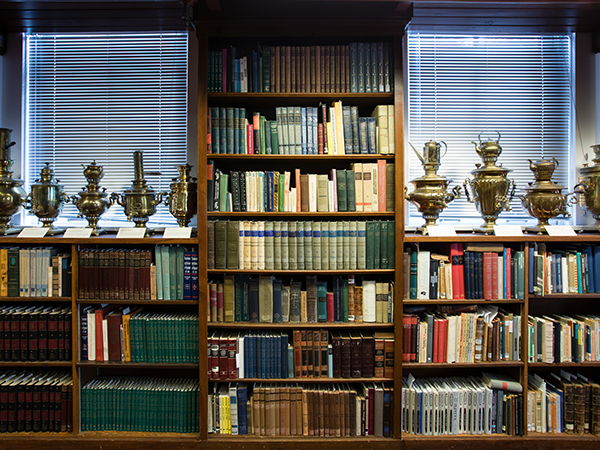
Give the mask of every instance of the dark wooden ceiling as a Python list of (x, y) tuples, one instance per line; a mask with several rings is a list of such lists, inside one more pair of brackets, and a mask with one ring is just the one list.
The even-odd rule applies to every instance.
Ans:
[[(384, 27), (400, 24), (412, 16), (411, 28), (427, 27), (442, 30), (526, 31), (540, 28), (550, 31), (568, 30), (593, 31), (600, 28), (600, 0), (587, 0), (473, 1), (415, 0), (414, 2), (390, 0), (199, 0), (194, 4), (194, 22), (200, 29), (210, 22), (215, 28), (211, 32), (215, 31), (224, 18), (245, 22), (245, 27), (252, 23), (258, 28), (268, 26), (285, 32), (285, 21), (279, 24), (273, 18), (285, 17), (301, 22), (306, 19), (306, 26), (335, 28), (336, 21), (363, 20), (380, 20)], [(185, 29), (183, 1), (188, 2), (193, 0), (128, 0), (124, 1), (114, 0), (95, 1), (79, 0), (41, 0), (35, 1), (9, 0), (0, 2), (0, 31), (7, 33), (25, 31), (77, 31), (170, 30)]]

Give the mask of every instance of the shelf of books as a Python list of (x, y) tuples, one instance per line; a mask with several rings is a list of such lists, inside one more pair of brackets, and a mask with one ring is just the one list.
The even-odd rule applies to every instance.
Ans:
[(327, 442), (327, 447), (385, 448), (397, 445), (401, 432), (394, 417), (399, 417), (399, 403), (394, 401), (400, 378), (394, 366), (400, 343), (396, 341), (397, 314), (397, 244), (401, 239), (402, 199), (398, 182), (396, 142), (401, 142), (401, 116), (394, 115), (402, 92), (395, 92), (394, 66), (399, 67), (400, 41), (389, 36), (384, 38), (288, 37), (230, 40), (211, 37), (204, 42), (208, 55), (206, 89), (207, 134), (210, 142), (205, 153), (207, 172), (207, 288), (206, 333), (206, 392), (207, 428), (200, 436), (215, 446), (229, 447), (235, 443), (273, 447), (287, 441), (299, 448)]

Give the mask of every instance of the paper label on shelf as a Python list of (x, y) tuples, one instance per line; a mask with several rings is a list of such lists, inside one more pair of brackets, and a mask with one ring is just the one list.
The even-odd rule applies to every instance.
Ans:
[(494, 225), (494, 234), (497, 236), (522, 236), (523, 234), (521, 226), (515, 225)]
[(440, 225), (438, 226), (430, 226), (426, 227), (428, 232), (429, 236), (435, 237), (456, 236), (456, 231), (454, 227), (449, 225)]
[(65, 238), (88, 238), (90, 237), (92, 232), (92, 228), (81, 227), (81, 228), (67, 228), (63, 236)]
[(49, 228), (47, 227), (27, 227), (22, 230), (17, 237), (22, 238), (41, 238), (45, 236), (49, 230)]
[(192, 227), (169, 227), (164, 230), (163, 238), (182, 238), (186, 239), (191, 237)]
[(136, 227), (134, 228), (120, 228), (116, 237), (119, 238), (145, 238), (146, 228)]
[(545, 228), (549, 235), (552, 236), (576, 236), (576, 233), (572, 227), (567, 225), (552, 225), (554, 226), (547, 225)]

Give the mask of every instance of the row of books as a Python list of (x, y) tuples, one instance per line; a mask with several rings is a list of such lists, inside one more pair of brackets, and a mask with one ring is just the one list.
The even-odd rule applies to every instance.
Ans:
[(431, 378), (416, 378), (411, 375), (403, 378), (402, 399), (402, 414), (401, 425), (403, 433), (428, 436), (455, 435), (469, 434), (474, 435), (494, 434), (523, 435), (525, 422), (522, 387), (517, 381), (505, 375), (483, 373), (481, 378), (473, 376), (465, 378), (457, 377)]
[(319, 384), (315, 385), (268, 383), (251, 384), (232, 382), (230, 383), (214, 383), (208, 395), (208, 433), (239, 435), (274, 436), (313, 436), (330, 437), (363, 436), (390, 437), (393, 421), (393, 388), (391, 383), (363, 383), (359, 385), (338, 384)]
[(563, 433), (580, 435), (589, 434), (600, 435), (600, 385), (581, 374), (573, 374), (562, 369), (559, 373), (549, 372), (541, 375), (534, 373), (528, 375), (528, 431), (533, 432), (559, 434)]
[(209, 379), (267, 378), (392, 378), (394, 367), (394, 333), (379, 332), (371, 333), (350, 333), (322, 330), (293, 330), (290, 335), (285, 332), (251, 331), (234, 332), (214, 331), (208, 342), (208, 357)]
[(559, 363), (568, 362), (582, 363), (596, 361), (600, 361), (600, 317), (591, 315), (580, 315), (568, 316), (555, 314), (557, 315), (529, 316), (528, 324), (529, 362)]
[(9, 248), (0, 248), (0, 297), (62, 297), (67, 297), (71, 295), (71, 256), (67, 253), (61, 253), (58, 248), (46, 247), (11, 247)]
[(207, 222), (208, 234), (208, 269), (284, 270), (341, 270), (394, 269), (395, 235), (395, 221), (329, 221), (321, 222), (299, 221), (232, 221), (217, 220)]
[(71, 372), (46, 371), (42, 372), (24, 371), (1, 371), (0, 376), (0, 433), (29, 432), (71, 432), (73, 428), (73, 384)]
[(404, 250), (404, 260), (405, 298), (416, 299), (524, 299), (525, 281), (525, 256), (523, 251), (516, 251), (499, 243), (452, 243), (445, 247), (437, 247), (435, 252), (427, 248), (421, 248), (418, 244), (414, 244)]
[(234, 46), (208, 52), (208, 92), (287, 92), (318, 93), (322, 92), (381, 93), (393, 91), (393, 61), (389, 42), (352, 42), (344, 45), (322, 45), (304, 46), (282, 45), (270, 46), (257, 44), (257, 48), (247, 55), (241, 55)]
[(198, 300), (198, 253), (179, 245), (156, 245), (154, 250), (148, 249), (83, 249), (78, 252), (79, 262), (79, 299), (122, 300)]
[(244, 107), (211, 107), (208, 111), (209, 130), (207, 153), (212, 154), (269, 154), (302, 155), (395, 154), (394, 128), (395, 113), (393, 105), (378, 105), (369, 117), (359, 117), (359, 106), (344, 106), (341, 101), (336, 101), (330, 107), (323, 103), (316, 107), (291, 106), (275, 108), (275, 120), (269, 120), (259, 112), (253, 112), (251, 118)]
[[(208, 181), (208, 197), (213, 201), (210, 210), (242, 212), (371, 212), (394, 211), (394, 164), (389, 164), (384, 160), (378, 160), (377, 163), (353, 163), (350, 169), (332, 169), (328, 174), (301, 174), (299, 169), (294, 170), (295, 187), (291, 187), (292, 173), (288, 171), (282, 173), (275, 171), (233, 171), (229, 173), (222, 173), (219, 169), (215, 170), (213, 181)], [(209, 171), (213, 167), (209, 162)]]
[(161, 363), (198, 363), (198, 316), (190, 313), (172, 313), (144, 311), (142, 307), (110, 305), (90, 306), (83, 309), (81, 315), (81, 359), (95, 361), (154, 362)]
[(394, 282), (381, 282), (370, 279), (362, 279), (362, 285), (358, 285), (353, 275), (347, 276), (333, 275), (328, 282), (313, 275), (306, 276), (304, 286), (301, 280), (292, 280), (284, 285), (281, 277), (269, 275), (252, 276), (246, 275), (229, 275), (225, 274), (222, 281), (209, 281), (209, 305), (208, 318), (211, 323), (228, 322), (301, 323), (356, 322), (392, 323), (394, 315)]
[(536, 295), (559, 293), (583, 294), (588, 293), (600, 293), (600, 245), (570, 245), (559, 248), (551, 247), (543, 243), (536, 243), (529, 247), (529, 293)]
[(70, 361), (72, 357), (71, 336), (71, 306), (0, 305), (0, 361)]
[(403, 326), (403, 362), (438, 363), (477, 363), (491, 361), (521, 361), (521, 315), (503, 311), (492, 305), (476, 306), (477, 311), (451, 315), (426, 311), (419, 314), (404, 314), (402, 322)]
[(197, 379), (120, 376), (98, 376), (87, 383), (81, 388), (80, 396), (81, 431), (96, 431), (105, 430), (126, 431), (192, 433), (199, 432), (199, 410), (198, 406), (199, 388)]

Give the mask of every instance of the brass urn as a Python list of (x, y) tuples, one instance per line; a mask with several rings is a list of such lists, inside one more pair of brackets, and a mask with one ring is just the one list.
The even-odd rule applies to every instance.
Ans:
[(483, 167), (480, 162), (476, 164), (476, 169), (471, 172), (473, 179), (465, 179), (464, 186), (468, 202), (474, 203), (477, 209), (484, 219), (484, 223), (480, 227), (474, 228), (474, 232), (481, 232), (487, 234), (493, 233), (497, 218), (503, 210), (511, 211), (510, 202), (513, 198), (516, 185), (513, 179), (508, 179), (507, 174), (512, 171), (502, 167), (500, 163), (498, 166), (496, 162), (502, 150), (499, 144), (500, 133), (496, 132), (498, 136), (497, 140), (490, 139), (482, 143), (481, 132), (478, 137), (480, 142), (472, 142), (475, 146), (476, 151), (483, 161)]
[(555, 170), (559, 163), (555, 158), (550, 159), (544, 159), (536, 161), (528, 160), (530, 164), (530, 169), (534, 174), (535, 182), (529, 183), (529, 187), (525, 188), (526, 194), (519, 197), (525, 210), (533, 217), (539, 220), (535, 227), (528, 227), (527, 230), (541, 233), (546, 232), (546, 228), (549, 224), (549, 220), (560, 215), (570, 217), (567, 206), (576, 202), (576, 199), (570, 194), (561, 194), (564, 187), (553, 182), (551, 178)]
[(62, 211), (63, 205), (69, 201), (69, 196), (65, 193), (62, 185), (58, 184), (60, 180), (54, 180), (54, 171), (50, 168), (49, 163), (45, 163), (45, 167), (41, 169), (40, 176), (31, 186), (31, 192), (23, 202), (25, 208), (29, 210), (30, 214), (36, 215), (43, 226), (49, 228), (48, 234), (50, 235), (64, 231), (53, 228), (53, 223)]
[(144, 176), (142, 152), (138, 151), (134, 151), (134, 178), (132, 181), (132, 186), (122, 194), (116, 193), (111, 193), (111, 200), (116, 201), (119, 205), (123, 206), (128, 221), (133, 221), (136, 227), (145, 228), (150, 216), (156, 213), (156, 206), (161, 203), (164, 193), (157, 193), (147, 184)]
[[(408, 194), (405, 186), (405, 198), (417, 207), (419, 212), (422, 213), (425, 223), (422, 229), (423, 230), (428, 226), (434, 226), (441, 212), (447, 207), (449, 202), (460, 197), (460, 186), (455, 186), (452, 192), (447, 192), (448, 185), (452, 181), (443, 176), (438, 175), (437, 172), (441, 164), (442, 153), (441, 150), (441, 144), (432, 140), (424, 144), (423, 152), (422, 156), (413, 146), (413, 149), (420, 160), (425, 171), (425, 175), (410, 181), (414, 186), (414, 190)], [(447, 150), (446, 144), (442, 141), (442, 143)]]
[(5, 128), (0, 128), (0, 234), (5, 235), (8, 233), (19, 231), (10, 227), (10, 223), (12, 216), (20, 210), (23, 200), (27, 195), (23, 187), (23, 180), (12, 178), (12, 172), (10, 170), (14, 161), (11, 158), (11, 152), (10, 148), (15, 145), (15, 141), (11, 141), (10, 135), (12, 130)]
[(175, 217), (180, 227), (187, 227), (190, 221), (197, 212), (197, 187), (196, 178), (189, 177), (192, 166), (186, 164), (177, 166), (179, 173), (178, 178), (172, 179), (173, 183), (170, 184), (170, 191), (164, 203), (169, 207), (170, 213)]
[(86, 166), (82, 165), (84, 168), (83, 173), (88, 183), (79, 194), (71, 197), (73, 204), (78, 208), (79, 212), (78, 217), (84, 217), (88, 222), (88, 228), (92, 228), (92, 234), (98, 236), (100, 231), (97, 225), (100, 218), (103, 213), (114, 204), (114, 199), (109, 198), (105, 188), (100, 188), (99, 183), (103, 176), (103, 167), (96, 164), (95, 159), (90, 165)]
[(600, 231), (600, 144), (596, 144), (591, 146), (594, 152), (595, 156), (592, 160), (594, 164), (590, 166), (587, 162), (579, 170), (580, 177), (579, 184), (575, 186), (575, 193), (579, 194), (580, 198), (580, 205), (585, 209), (590, 211), (595, 221), (594, 225), (583, 227), (586, 229), (596, 230)]

